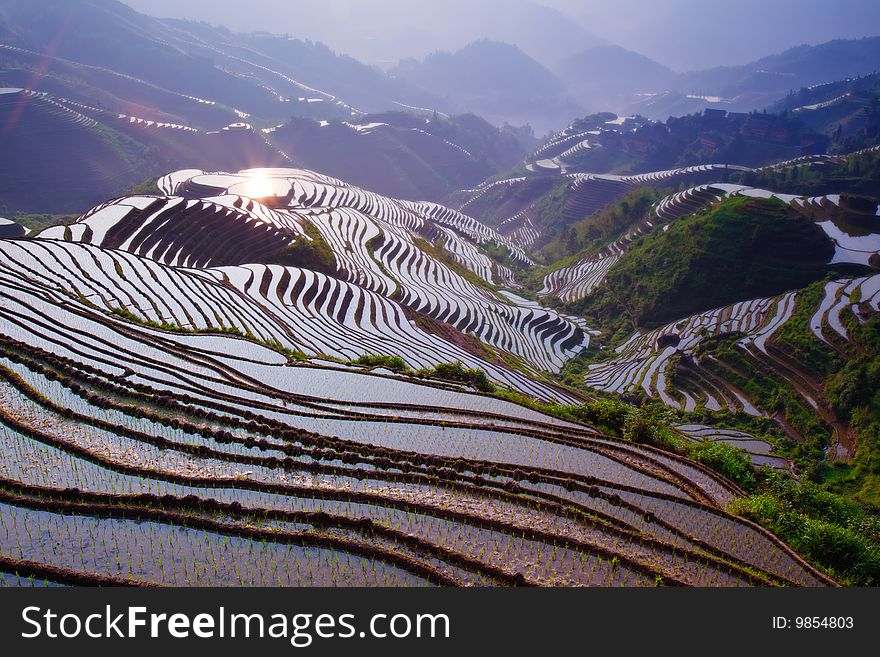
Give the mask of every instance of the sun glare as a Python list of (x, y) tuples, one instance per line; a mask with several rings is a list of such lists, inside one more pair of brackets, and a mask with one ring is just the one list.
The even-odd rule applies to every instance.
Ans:
[(275, 187), (272, 182), (268, 177), (261, 175), (257, 175), (247, 182), (245, 189), (245, 195), (252, 198), (257, 199), (264, 198), (275, 195)]

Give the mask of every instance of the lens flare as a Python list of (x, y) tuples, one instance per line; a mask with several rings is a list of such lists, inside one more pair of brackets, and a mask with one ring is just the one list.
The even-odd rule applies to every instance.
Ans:
[(245, 195), (251, 198), (257, 199), (275, 196), (275, 186), (272, 180), (265, 176), (257, 175), (246, 183), (243, 190)]

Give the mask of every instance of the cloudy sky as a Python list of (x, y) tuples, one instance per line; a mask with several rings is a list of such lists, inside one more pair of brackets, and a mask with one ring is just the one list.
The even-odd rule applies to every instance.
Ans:
[(838, 38), (855, 38), (880, 34), (880, 0), (282, 0), (122, 0), (138, 10), (155, 16), (195, 19), (226, 26), (237, 31), (270, 31), (325, 42), (338, 52), (344, 52), (371, 63), (390, 66), (403, 57), (420, 57), (439, 49), (454, 49), (478, 38), (486, 37), (514, 42), (546, 62), (581, 44), (615, 43), (648, 56), (678, 71), (744, 63), (803, 43), (814, 44)]

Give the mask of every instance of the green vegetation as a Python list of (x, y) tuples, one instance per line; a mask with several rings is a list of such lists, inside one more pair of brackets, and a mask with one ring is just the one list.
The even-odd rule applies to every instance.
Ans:
[[(543, 232), (550, 238), (531, 256), (549, 265), (531, 267), (519, 277), (519, 282), (523, 284), (527, 295), (541, 289), (545, 276), (550, 272), (574, 264), (586, 256), (596, 253), (619, 237), (647, 216), (654, 202), (662, 195), (648, 187), (636, 189), (617, 202), (596, 213), (564, 226), (562, 214), (569, 183), (564, 182), (540, 198), (530, 212), (540, 224), (550, 226)], [(623, 308), (602, 286), (587, 300), (583, 299), (566, 304), (552, 297), (541, 298), (543, 305), (585, 317), (594, 326), (600, 328), (608, 335), (622, 334), (632, 328)]]
[(721, 442), (708, 441), (696, 443), (685, 443), (685, 455), (720, 473), (747, 491), (753, 490), (756, 485), (756, 480), (753, 467), (747, 455), (737, 447)]
[(407, 372), (411, 371), (405, 360), (401, 357), (396, 355), (378, 354), (367, 354), (360, 357), (354, 361), (354, 364), (370, 367), (382, 367), (397, 372)]
[(774, 108), (791, 110), (805, 106), (813, 106), (812, 111), (798, 112), (798, 116), (809, 128), (831, 137), (830, 153), (848, 153), (875, 145), (880, 134), (880, 108), (877, 101), (880, 96), (880, 74), (876, 73), (793, 91), (784, 99), (775, 104)]
[[(734, 344), (739, 336), (732, 335), (704, 341), (696, 355), (706, 367), (739, 388), (765, 410), (778, 412), (801, 439), (797, 442), (776, 437), (772, 440), (780, 452), (793, 460), (804, 479), (821, 485), (828, 491), (842, 495), (869, 510), (880, 511), (880, 315), (872, 314), (861, 324), (851, 314), (845, 323), (852, 343), (839, 352), (819, 340), (810, 329), (810, 319), (823, 299), (824, 280), (802, 290), (791, 318), (774, 334), (773, 345), (823, 396), (841, 427), (848, 428), (855, 440), (856, 450), (850, 462), (829, 461), (826, 452), (832, 441), (831, 428), (794, 388), (791, 383), (774, 370), (762, 367)], [(693, 420), (718, 425), (717, 415)]]
[[(623, 234), (626, 230), (646, 217), (657, 198), (657, 193), (647, 187), (634, 190), (618, 202), (565, 227), (557, 237), (545, 245), (540, 252), (545, 262), (555, 263), (563, 259), (595, 253)], [(558, 193), (555, 189), (553, 194), (543, 199), (551, 207), (559, 204), (554, 195)]]
[(254, 336), (247, 334), (235, 327), (223, 326), (200, 329), (185, 327), (175, 323), (162, 323), (142, 318), (142, 317), (123, 307), (114, 307), (110, 309), (112, 314), (137, 324), (170, 332), (179, 333), (193, 333), (214, 334), (231, 335), (239, 337), (246, 337), (253, 338)]
[(758, 492), (751, 496), (733, 501), (729, 510), (761, 524), (778, 536), (813, 564), (819, 566), (833, 577), (844, 584), (874, 586), (880, 585), (880, 517), (868, 514), (853, 502), (809, 482), (799, 483), (781, 475), (765, 472)]
[(774, 333), (774, 342), (796, 356), (799, 362), (820, 375), (827, 375), (835, 365), (835, 354), (823, 343), (818, 340), (810, 328), (810, 320), (823, 299), (825, 280), (812, 284), (800, 292), (792, 317)]
[(528, 266), (520, 260), (512, 257), (511, 251), (506, 245), (499, 243), (494, 240), (490, 240), (480, 245), (480, 249), (490, 258), (501, 265), (513, 270), (525, 269)]
[(591, 347), (589, 351), (597, 350), (590, 362), (595, 362), (604, 358), (613, 358), (613, 349), (631, 336), (636, 325), (627, 312), (616, 292), (607, 286), (601, 286), (588, 296), (566, 304), (559, 303), (550, 305), (561, 308), (568, 312), (585, 318), (591, 327), (597, 327), (606, 337), (604, 343), (600, 344), (596, 341), (591, 341)]
[(735, 343), (744, 336), (739, 333), (702, 341), (695, 354), (702, 366), (734, 385), (761, 408), (767, 411), (780, 413), (795, 432), (802, 437), (809, 437), (808, 441), (798, 446), (799, 451), (811, 452), (809, 459), (823, 458), (823, 449), (830, 443), (832, 435), (830, 429), (817, 414), (815, 410), (788, 381), (757, 367), (753, 359)]
[(880, 510), (880, 317), (875, 313), (862, 326), (853, 320), (848, 327), (849, 333), (860, 349), (860, 353), (836, 369), (835, 373), (826, 379), (825, 386), (826, 396), (836, 414), (847, 422), (855, 436), (857, 448), (851, 463), (837, 467), (825, 467), (821, 474), (831, 488), (850, 495), (859, 502), (875, 510)]
[(462, 362), (458, 361), (454, 363), (441, 363), (437, 365), (431, 370), (420, 370), (416, 372), (416, 375), (426, 376), (437, 379), (470, 385), (482, 392), (494, 392), (496, 388), (482, 369), (467, 368)]
[(748, 115), (721, 117), (703, 112), (680, 116), (671, 116), (664, 124), (644, 122), (637, 119), (642, 125), (633, 131), (624, 131), (603, 149), (584, 149), (569, 159), (570, 165), (578, 170), (598, 173), (644, 171), (657, 171), (675, 167), (714, 162), (722, 162), (755, 167), (796, 157), (802, 154), (805, 142), (815, 152), (823, 152), (830, 139), (827, 135), (818, 133), (806, 126), (799, 113), (783, 111), (778, 113), (752, 112)]
[(285, 248), (278, 258), (280, 264), (300, 267), (330, 275), (335, 275), (337, 271), (336, 258), (331, 247), (321, 235), (319, 229), (307, 221), (302, 224), (307, 237), (300, 236), (291, 244)]
[(37, 233), (50, 227), (60, 225), (68, 225), (74, 223), (77, 219), (79, 215), (67, 214), (15, 214), (11, 219), (34, 232)]
[(159, 179), (158, 177), (153, 177), (134, 187), (128, 191), (125, 195), (161, 195), (162, 193), (157, 184)]
[(398, 373), (421, 378), (427, 378), (450, 382), (461, 383), (471, 386), (482, 392), (491, 393), (500, 392), (498, 388), (491, 382), (486, 372), (480, 369), (468, 368), (460, 361), (452, 363), (440, 363), (433, 367), (416, 370), (411, 369), (403, 358), (397, 355), (383, 354), (367, 354), (361, 356), (351, 363), (368, 367), (382, 367)]
[(695, 442), (684, 439), (671, 427), (676, 418), (676, 413), (658, 401), (646, 401), (638, 406), (626, 403), (618, 398), (608, 396), (576, 406), (549, 405), (542, 409), (564, 418), (589, 424), (608, 434), (635, 443), (649, 445), (679, 454), (703, 464), (729, 479), (746, 490), (754, 490), (757, 481), (755, 470), (746, 454), (732, 445), (716, 442)]
[(114, 307), (109, 310), (114, 315), (134, 323), (144, 326), (174, 333), (185, 334), (204, 334), (225, 335), (243, 338), (266, 347), (287, 356), (290, 361), (295, 362), (309, 361), (309, 357), (303, 351), (287, 348), (275, 339), (265, 340), (258, 338), (251, 333), (243, 331), (235, 327), (225, 326), (198, 328), (187, 327), (172, 323), (161, 323), (146, 319), (122, 307)]
[(772, 199), (730, 198), (706, 212), (678, 220), (665, 231), (654, 231), (638, 239), (624, 256), (611, 268), (607, 280), (608, 288), (625, 309), (636, 326), (651, 326), (744, 299), (767, 296), (802, 287), (825, 275), (833, 252), (833, 244), (823, 231), (810, 220), (780, 201)]
[(195, 332), (194, 330), (186, 328), (174, 323), (161, 323), (145, 319), (138, 315), (123, 307), (114, 307), (110, 309), (112, 314), (126, 320), (140, 325), (176, 333), (186, 333)]
[(571, 183), (566, 179), (557, 184), (548, 192), (542, 194), (529, 209), (535, 225), (543, 227), (539, 240), (544, 240), (560, 231), (565, 202), (568, 196), (568, 191)]
[[(779, 169), (772, 168), (743, 172), (738, 179), (743, 184), (775, 191), (810, 196), (815, 196), (833, 193), (846, 193), (876, 197), (880, 196), (880, 152), (875, 151), (849, 156), (842, 162), (829, 162), (820, 167), (812, 167), (804, 165)], [(876, 211), (876, 203), (871, 213)]]
[(306, 354), (302, 351), (297, 349), (291, 349), (284, 346), (274, 338), (267, 340), (261, 340), (251, 335), (245, 334), (243, 337), (274, 350), (286, 356), (290, 362), (304, 362), (310, 360), (311, 357)]

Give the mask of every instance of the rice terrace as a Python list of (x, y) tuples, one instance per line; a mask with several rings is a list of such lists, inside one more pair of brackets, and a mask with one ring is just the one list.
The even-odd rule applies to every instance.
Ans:
[[(507, 587), (824, 587), (880, 585), (880, 76), (856, 66), (876, 37), (852, 41), (834, 83), (808, 77), (813, 45), (778, 65), (798, 83), (768, 99), (752, 68), (718, 89), (671, 71), (651, 88), (594, 87), (588, 104), (568, 67), (520, 63), (520, 74), (542, 92), (518, 107), (510, 90), (417, 84), (452, 79), (444, 67), (467, 66), (448, 53), (402, 62), (391, 74), (309, 41), (147, 16), (115, 1), (58, 3), (0, 1), (0, 285), (0, 585)], [(97, 46), (70, 31), (80, 26), (84, 35), (119, 31), (112, 44)], [(538, 112), (556, 127), (535, 138), (530, 112)], [(621, 109), (590, 114), (596, 103)], [(126, 34), (143, 50), (125, 51)]]

